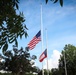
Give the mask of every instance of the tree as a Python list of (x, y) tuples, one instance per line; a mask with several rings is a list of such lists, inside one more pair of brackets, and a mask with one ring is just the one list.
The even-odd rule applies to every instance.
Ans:
[(59, 69), (62, 75), (66, 74), (65, 73), (65, 68), (64, 55), (65, 53), (65, 59), (66, 63), (67, 73), (69, 75), (76, 75), (76, 47), (72, 45), (68, 44), (69, 45), (65, 45), (64, 50), (63, 49), (62, 54), (59, 61)]
[(25, 36), (26, 38), (27, 36), (27, 30), (26, 32), (27, 28), (25, 24), (24, 25), (25, 20), (23, 14), (24, 13), (19, 12), (19, 15), (18, 12), (19, 7), (18, 6), (19, 0), (0, 0), (0, 48), (1, 50), (2, 48), (3, 52), (8, 49), (8, 44), (10, 44), (14, 42), (15, 42), (16, 46), (18, 46), (17, 38), (20, 37), (21, 39), (24, 34)]
[[(44, 75), (48, 75), (52, 75), (52, 74), (51, 70), (44, 69), (43, 72), (44, 70)], [(41, 69), (38, 73), (38, 75), (42, 75), (42, 71)], [(48, 73), (49, 73), (50, 74), (48, 74)]]
[(61, 75), (58, 68), (52, 68), (51, 71), (52, 74), (50, 75)]
[[(35, 67), (31, 66), (35, 63), (31, 63), (32, 57), (31, 59), (30, 54), (27, 50), (23, 50), (23, 49), (22, 47), (19, 51), (15, 46), (13, 49), (13, 53), (11, 50), (7, 50), (4, 54), (4, 60), (5, 60), (4, 64), (4, 68), (3, 69), (7, 71), (10, 71), (14, 74), (19, 74), (17, 75), (21, 74), (21, 75), (25, 74), (29, 72), (29, 73), (32, 72), (38, 72), (39, 69)], [(34, 56), (36, 57), (35, 54)], [(35, 60), (34, 58), (33, 60)]]
[[(3, 51), (3, 52), (7, 50), (9, 45), (10, 44), (14, 42), (15, 42), (16, 46), (18, 46), (17, 38), (20, 37), (21, 39), (24, 34), (25, 36), (26, 38), (27, 36), (27, 30), (26, 32), (27, 28), (25, 24), (24, 25), (25, 20), (23, 15), (24, 14), (20, 12), (18, 15), (18, 13), (19, 5), (18, 7), (19, 1), (20, 0), (0, 0), (0, 49), (4, 50)], [(58, 3), (56, 2), (60, 1), (60, 5), (63, 6), (63, 0), (50, 0), (53, 1), (54, 3)], [(48, 0), (45, 0), (47, 5), (48, 1)]]
[(0, 69), (1, 71), (4, 67), (4, 61), (2, 61), (3, 57), (0, 53)]

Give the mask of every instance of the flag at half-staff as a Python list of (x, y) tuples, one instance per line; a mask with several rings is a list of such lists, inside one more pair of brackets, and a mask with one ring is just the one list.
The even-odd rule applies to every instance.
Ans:
[(29, 43), (28, 46), (29, 49), (31, 50), (35, 47), (37, 43), (39, 43), (40, 40), (41, 42), (41, 29), (33, 38)]
[(41, 63), (46, 57), (47, 59), (47, 49), (45, 49), (45, 51), (40, 55), (39, 60)]

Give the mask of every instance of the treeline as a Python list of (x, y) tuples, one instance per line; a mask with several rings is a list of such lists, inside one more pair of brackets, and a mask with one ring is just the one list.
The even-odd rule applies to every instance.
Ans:
[(37, 73), (41, 70), (36, 66), (34, 66), (35, 61), (34, 63), (34, 61), (37, 57), (34, 55), (30, 56), (30, 54), (28, 48), (25, 48), (25, 51), (23, 48), (17, 49), (16, 45), (15, 47), (14, 45), (12, 50), (9, 50), (5, 51), (3, 55), (1, 53), (0, 55), (0, 59), (4, 61), (1, 61), (0, 64), (0, 70), (3, 70), (8, 72), (12, 72), (13, 75), (22, 75), (35, 72), (36, 73)]
[[(42, 70), (40, 70), (37, 66), (33, 66), (35, 62), (31, 60), (35, 60), (37, 57), (35, 55), (31, 56), (30, 55), (28, 48), (27, 47), (24, 51), (23, 48), (19, 49), (19, 50), (15, 47), (13, 47), (13, 50), (7, 50), (2, 57), (2, 55), (0, 55), (0, 58), (4, 59), (4, 61), (0, 62), (0, 70), (3, 70), (13, 72), (10, 74), (17, 75), (23, 75), (31, 73), (31, 74), (35, 73), (39, 75), (42, 75)], [(67, 73), (67, 75), (76, 75), (76, 46), (74, 46), (70, 44), (67, 45), (66, 44), (62, 51), (60, 56), (58, 68), (53, 68), (50, 70), (49, 71), (49, 75), (65, 75), (65, 73)], [(46, 75), (47, 74), (47, 70), (45, 69), (44, 71), (44, 75)], [(66, 71), (65, 70), (65, 65), (66, 67)]]
[[(66, 44), (62, 51), (60, 56), (58, 68), (53, 68), (50, 70), (49, 71), (49, 75), (67, 75), (65, 74), (70, 75), (76, 75), (76, 46), (69, 44), (67, 46)], [(47, 70), (44, 70), (44, 75), (47, 75)], [(41, 73), (38, 75), (43, 75)], [(50, 66), (50, 65), (49, 64), (49, 66)]]

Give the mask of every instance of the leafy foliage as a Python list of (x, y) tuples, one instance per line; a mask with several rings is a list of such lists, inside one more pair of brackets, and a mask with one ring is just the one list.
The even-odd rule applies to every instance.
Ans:
[[(18, 4), (19, 4), (19, 0), (0, 0), (0, 49), (4, 50), (3, 51), (3, 52), (7, 50), (9, 46), (9, 44), (14, 43), (15, 43), (16, 46), (18, 46), (18, 42), (17, 39), (19, 36), (21, 39), (24, 34), (26, 38), (27, 36), (27, 28), (25, 24), (24, 25), (25, 20), (23, 15), (24, 14), (20, 12), (18, 15), (17, 13), (19, 9)], [(63, 0), (49, 0), (53, 2), (53, 3), (57, 3), (59, 1), (61, 6), (63, 6)], [(48, 0), (45, 0), (47, 5), (48, 1)]]
[[(59, 64), (58, 68), (53, 68), (51, 71), (52, 75), (65, 75), (65, 65), (66, 65), (67, 73), (67, 75), (76, 75), (76, 47), (70, 44), (66, 45), (65, 45), (64, 49), (63, 49), (59, 60)], [(65, 60), (64, 58), (65, 56)], [(66, 64), (65, 63), (66, 61)]]
[(65, 67), (64, 56), (64, 52), (65, 54), (66, 66), (67, 70), (67, 74), (70, 75), (76, 75), (76, 47), (72, 45), (68, 44), (69, 45), (65, 45), (64, 50), (62, 52), (61, 59), (60, 57), (59, 64), (59, 69), (61, 73), (61, 74), (65, 74), (65, 68), (64, 65)]
[[(38, 72), (39, 70), (39, 68), (32, 65), (35, 65), (31, 63), (32, 57), (31, 59), (30, 54), (27, 50), (23, 50), (23, 49), (22, 47), (19, 51), (16, 46), (15, 48), (14, 46), (13, 51), (13, 53), (11, 50), (7, 50), (4, 54), (4, 58), (3, 59), (5, 60), (3, 64), (4, 64), (3, 68), (0, 68), (6, 70), (6, 71), (10, 71), (14, 74), (21, 74), (22, 75), (27, 73), (28, 72)], [(33, 55), (33, 56), (37, 57), (34, 55)], [(35, 59), (36, 58), (32, 59), (35, 60)], [(33, 61), (33, 63), (34, 63), (34, 62)]]
[(55, 68), (51, 69), (51, 71), (52, 75), (60, 75), (60, 73), (58, 69), (56, 68)]
[[(49, 0), (53, 2), (53, 3), (57, 3), (59, 1), (61, 6), (63, 6), (63, 0)], [(48, 2), (48, 0), (46, 0), (46, 5)]]
[(17, 11), (19, 7), (18, 6), (19, 0), (0, 0), (0, 48), (2, 48), (3, 52), (7, 50), (9, 45), (7, 44), (10, 44), (14, 42), (15, 42), (16, 46), (18, 46), (17, 38), (20, 37), (21, 39), (24, 34), (26, 38), (27, 36), (27, 30), (26, 32), (27, 28), (25, 24), (24, 25), (25, 20), (23, 14), (24, 13), (19, 12), (21, 13), (17, 14), (18, 10), (16, 13), (16, 9)]
[(38, 74), (39, 75), (43, 75), (43, 74), (44, 71), (44, 75), (52, 75), (52, 74), (51, 70), (43, 69), (43, 72), (42, 71), (41, 69)]

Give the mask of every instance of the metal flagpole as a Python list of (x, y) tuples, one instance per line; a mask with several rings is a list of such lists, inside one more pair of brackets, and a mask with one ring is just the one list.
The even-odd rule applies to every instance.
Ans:
[[(42, 3), (41, 5), (41, 37), (42, 49), (42, 53), (43, 51), (43, 28), (42, 17)], [(43, 61), (42, 64), (42, 75), (44, 75), (43, 65)]]
[(65, 75), (67, 75), (67, 71), (66, 64), (65, 54), (65, 50), (64, 53), (64, 57), (65, 69)]
[(47, 54), (47, 75), (49, 75), (48, 64), (48, 52), (47, 41), (47, 29), (45, 29), (46, 31), (46, 42)]

